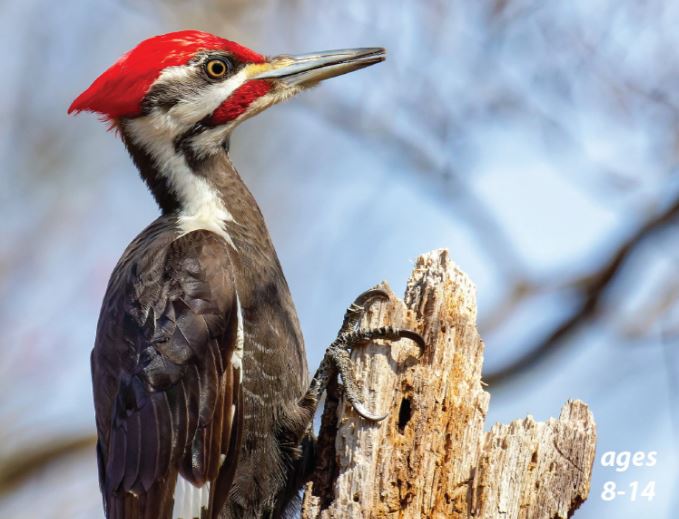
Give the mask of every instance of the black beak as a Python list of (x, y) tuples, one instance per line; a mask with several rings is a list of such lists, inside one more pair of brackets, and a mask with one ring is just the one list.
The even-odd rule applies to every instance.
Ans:
[(384, 61), (386, 52), (384, 48), (357, 48), (353, 49), (334, 50), (293, 56), (285, 55), (274, 57), (269, 62), (272, 68), (257, 75), (251, 79), (276, 79), (290, 86), (310, 86), (323, 80), (344, 74)]

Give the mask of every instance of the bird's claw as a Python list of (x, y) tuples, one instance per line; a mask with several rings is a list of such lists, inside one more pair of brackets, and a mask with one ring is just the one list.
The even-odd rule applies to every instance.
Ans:
[(340, 336), (355, 330), (369, 307), (378, 300), (389, 301), (389, 295), (385, 290), (378, 288), (372, 288), (361, 293), (347, 309), (345, 313), (342, 325), (337, 335)]
[(414, 341), (422, 352), (426, 346), (424, 339), (420, 334), (412, 330), (397, 328), (389, 326), (369, 329), (361, 329), (343, 334), (338, 336), (333, 345), (333, 346), (347, 350), (353, 350), (355, 346), (359, 345), (368, 341), (380, 339), (390, 341), (397, 341), (405, 338)]
[(343, 383), (338, 385), (339, 393), (343, 395), (357, 413), (366, 420), (377, 422), (384, 420), (389, 415), (376, 415), (369, 411), (358, 395), (358, 387), (353, 372), (353, 368), (350, 356), (347, 350), (331, 346), (326, 353), (335, 369), (340, 376)]
[(343, 322), (334, 345), (351, 349), (354, 345), (362, 340), (383, 339), (393, 341), (407, 338), (416, 343), (421, 350), (425, 350), (425, 343), (423, 337), (418, 333), (412, 330), (389, 327), (383, 327), (366, 330), (362, 330), (358, 328), (361, 320), (371, 305), (378, 300), (387, 301), (391, 298), (386, 291), (380, 288), (372, 288), (361, 293), (347, 309), (344, 316)]
[(379, 300), (389, 300), (390, 296), (386, 291), (379, 288), (374, 288), (364, 292), (358, 296), (346, 311), (342, 325), (336, 339), (328, 348), (322, 362), (313, 378), (309, 389), (303, 401), (313, 409), (332, 376), (339, 374), (343, 382), (340, 391), (358, 414), (364, 419), (374, 422), (378, 422), (387, 418), (390, 414), (378, 415), (369, 411), (358, 395), (358, 389), (349, 352), (357, 346), (372, 340), (380, 339), (390, 341), (395, 341), (406, 338), (415, 342), (422, 352), (425, 348), (425, 341), (420, 334), (412, 330), (390, 327), (383, 327), (368, 329), (359, 329), (360, 323), (370, 305)]
[(384, 420), (389, 414), (377, 415), (368, 411), (358, 395), (357, 386), (353, 373), (351, 360), (348, 351), (353, 350), (354, 346), (373, 339), (398, 340), (404, 338), (412, 340), (423, 350), (425, 346), (424, 339), (417, 332), (389, 327), (382, 327), (377, 329), (360, 330), (340, 336), (329, 349), (335, 368), (342, 378), (344, 383), (342, 392), (357, 413), (366, 420), (377, 422)]
[(384, 415), (375, 415), (370, 412), (360, 401), (350, 401), (353, 408), (361, 417), (369, 421), (376, 422), (381, 422), (389, 416), (389, 413), (385, 413)]
[(382, 327), (370, 329), (359, 329), (358, 326), (365, 313), (371, 304), (378, 300), (389, 300), (389, 293), (376, 287), (359, 295), (346, 311), (343, 323), (337, 338), (328, 350), (335, 368), (344, 382), (342, 392), (357, 413), (366, 420), (377, 422), (381, 421), (388, 417), (388, 413), (383, 415), (376, 415), (368, 410), (357, 394), (357, 385), (353, 375), (352, 364), (348, 352), (356, 346), (371, 340), (379, 339), (394, 341), (404, 338), (410, 339), (417, 344), (422, 352), (426, 346), (423, 337), (415, 331), (390, 327)]

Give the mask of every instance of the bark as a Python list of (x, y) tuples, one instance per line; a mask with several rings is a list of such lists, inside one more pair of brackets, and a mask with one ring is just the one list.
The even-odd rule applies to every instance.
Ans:
[(596, 441), (595, 423), (587, 405), (573, 400), (563, 406), (560, 417), (539, 424), (530, 416), (507, 425), (496, 424), (488, 433), (483, 431), (490, 398), (481, 381), (483, 345), (476, 328), (475, 288), (467, 276), (450, 261), (446, 250), (437, 250), (419, 257), (407, 286), (404, 302), (392, 297), (391, 302), (375, 304), (365, 317), (364, 326), (392, 325), (414, 329), (422, 334), (428, 346), (422, 355), (412, 342), (404, 340), (389, 345), (377, 340), (353, 352), (357, 378), (363, 382), (362, 395), (370, 410), (390, 414), (383, 422), (373, 424), (357, 416), (346, 402), (329, 397), (322, 419), (316, 469), (304, 492), (302, 518), (439, 518), (567, 518), (588, 496)]

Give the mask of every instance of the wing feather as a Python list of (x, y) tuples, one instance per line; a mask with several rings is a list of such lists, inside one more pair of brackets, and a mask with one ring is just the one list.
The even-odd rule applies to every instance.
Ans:
[(164, 438), (159, 435), (159, 418), (156, 411), (155, 396), (154, 394), (143, 407), (139, 410), (139, 421), (146, 428), (140, 438), (140, 453), (139, 476), (139, 482), (143, 491), (147, 493), (156, 479), (156, 468), (158, 463), (159, 447)]
[[(108, 517), (121, 519), (148, 518), (170, 519), (173, 508), (191, 509), (191, 503), (173, 503), (176, 480), (188, 486), (183, 495), (199, 503), (223, 506), (235, 472), (240, 439), (237, 409), (242, 407), (238, 377), (234, 377), (231, 360), (237, 341), (237, 299), (225, 241), (206, 231), (195, 231), (173, 241), (160, 250), (123, 258), (112, 277), (102, 310), (92, 362), (99, 439), (98, 450), (101, 483)], [(217, 516), (213, 510), (203, 511), (209, 517)]]

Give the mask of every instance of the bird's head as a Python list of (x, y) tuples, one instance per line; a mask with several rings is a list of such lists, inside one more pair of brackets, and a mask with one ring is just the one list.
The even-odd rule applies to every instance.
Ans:
[(91, 111), (100, 114), (122, 132), (125, 138), (144, 148), (157, 158), (158, 154), (151, 149), (170, 145), (199, 159), (223, 148), (232, 129), (244, 120), (322, 80), (356, 70), (384, 60), (384, 49), (368, 48), (331, 51), (295, 56), (285, 55), (269, 58), (236, 43), (204, 32), (188, 30), (148, 38), (124, 55), (92, 83), (70, 106), (69, 112)]

